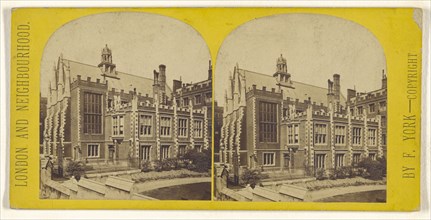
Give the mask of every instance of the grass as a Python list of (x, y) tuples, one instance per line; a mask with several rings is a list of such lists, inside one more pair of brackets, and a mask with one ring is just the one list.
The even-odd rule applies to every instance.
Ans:
[(142, 182), (158, 180), (165, 179), (186, 178), (195, 177), (209, 177), (211, 176), (209, 172), (202, 173), (188, 170), (186, 169), (181, 169), (179, 170), (174, 170), (158, 172), (154, 171), (137, 173), (129, 175), (133, 181), (138, 182)]
[(312, 181), (304, 183), (300, 183), (294, 184), (299, 186), (304, 187), (311, 191), (315, 191), (328, 188), (339, 187), (359, 186), (364, 185), (384, 185), (386, 184), (386, 180), (371, 180), (360, 177), (356, 177), (354, 178), (341, 179), (331, 180), (329, 179)]

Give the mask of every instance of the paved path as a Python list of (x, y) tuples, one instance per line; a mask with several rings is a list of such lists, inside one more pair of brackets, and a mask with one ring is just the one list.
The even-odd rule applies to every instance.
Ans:
[(136, 193), (140, 193), (160, 188), (168, 187), (172, 186), (189, 184), (196, 183), (207, 182), (211, 182), (211, 177), (197, 177), (193, 178), (180, 178), (163, 180), (159, 180), (151, 181), (140, 183), (135, 184), (136, 189)]
[(310, 192), (310, 200), (313, 201), (335, 196), (340, 195), (352, 193), (362, 192), (369, 191), (382, 190), (386, 190), (386, 185), (362, 185), (360, 186), (339, 187), (325, 189), (316, 191)]

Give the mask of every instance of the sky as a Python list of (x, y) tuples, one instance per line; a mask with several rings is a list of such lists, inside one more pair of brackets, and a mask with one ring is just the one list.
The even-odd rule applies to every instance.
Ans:
[(354, 22), (332, 16), (313, 14), (284, 14), (255, 19), (240, 26), (231, 33), (224, 41), (219, 51), (215, 68), (215, 97), (220, 105), (224, 105), (224, 94), (229, 76), (238, 62), (239, 68), (270, 75), (275, 72), (277, 58), (282, 54), (286, 58), (288, 71), (291, 75), (291, 80), (327, 88), (327, 81), (336, 73), (340, 74), (341, 93), (345, 95), (348, 88), (354, 88), (358, 91), (362, 92), (375, 90), (381, 88), (382, 69), (386, 70), (386, 59), (382, 47), (372, 33), (362, 26)]
[(183, 82), (195, 82), (206, 80), (208, 75), (208, 62), (211, 57), (206, 43), (192, 27), (180, 21), (164, 16), (147, 13), (118, 12), (116, 13), (106, 13), (88, 16), (69, 22), (56, 31), (50, 38), (44, 50), (41, 67), (41, 90), (42, 96), (46, 96), (50, 80), (54, 78), (53, 69), (54, 64), (62, 52), (64, 58), (75, 61), (96, 66), (101, 62), (101, 51), (106, 43), (112, 51), (113, 61), (116, 65), (118, 71), (153, 79), (153, 69), (158, 70), (159, 64), (166, 64), (167, 84), (172, 88), (172, 80), (182, 78)]

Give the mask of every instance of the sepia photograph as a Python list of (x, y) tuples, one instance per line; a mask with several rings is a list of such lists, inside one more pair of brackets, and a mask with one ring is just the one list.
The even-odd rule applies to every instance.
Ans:
[(387, 74), (384, 50), (375, 36), (369, 30), (357, 23), (337, 17), (320, 14), (299, 14), (291, 13), (258, 18), (241, 25), (227, 36), (218, 53), (215, 71), (214, 142), (214, 198), (219, 201), (312, 202), (349, 202), (386, 203), (386, 179), (387, 131)]
[(51, 37), (45, 47), (41, 63), (40, 76), (40, 198), (45, 199), (99, 200), (104, 199), (127, 200), (211, 200), (212, 132), (212, 66), (208, 47), (198, 32), (187, 24), (175, 19), (151, 13), (113, 12), (86, 16), (72, 21), (59, 28)]

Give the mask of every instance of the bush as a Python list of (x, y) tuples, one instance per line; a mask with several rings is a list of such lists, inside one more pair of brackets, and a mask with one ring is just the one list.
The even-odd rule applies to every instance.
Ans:
[[(211, 151), (206, 149), (203, 149), (202, 152), (198, 152), (198, 151), (194, 149), (192, 150), (188, 150), (185, 155), (184, 157), (185, 159), (190, 161), (191, 163), (195, 165), (194, 170), (194, 171), (201, 172), (208, 172), (209, 169), (211, 169), (211, 157), (212, 159)], [(189, 164), (187, 169), (194, 169), (191, 167), (189, 168)]]
[(190, 162), (187, 166), (187, 169), (193, 171), (196, 169), (196, 165), (195, 165), (191, 163)]
[(351, 178), (355, 177), (353, 169), (353, 167), (349, 166), (345, 166), (347, 167), (343, 167), (342, 166), (345, 177), (350, 178)]
[(153, 168), (152, 163), (150, 161), (146, 161), (142, 160), (141, 165), (141, 171), (144, 172), (148, 172), (152, 170)]
[(335, 169), (331, 168), (333, 169), (328, 169), (327, 171), (327, 175), (330, 180), (334, 180), (337, 179), (336, 172), (335, 174)]
[(378, 160), (374, 160), (369, 157), (359, 162), (359, 167), (361, 167), (365, 169), (365, 171), (362, 175), (362, 177), (374, 180), (377, 180), (382, 179), (384, 172), (384, 171), (386, 168), (386, 163), (384, 164), (382, 164), (382, 162)]
[(336, 167), (334, 171), (334, 175), (336, 179), (342, 179), (346, 178), (346, 175), (345, 175), (343, 167)]
[(256, 169), (246, 169), (245, 168), (240, 176), (240, 185), (244, 185), (251, 184), (249, 185), (253, 188), (260, 183), (263, 177), (260, 171)]
[(67, 166), (66, 168), (66, 172), (68, 175), (72, 175), (76, 178), (75, 179), (79, 181), (80, 177), (84, 175), (85, 171), (85, 165), (83, 162), (79, 161), (70, 161)]
[(387, 162), (385, 157), (379, 157), (378, 159), (377, 157), (377, 162), (378, 160), (381, 164), (382, 172), (385, 177), (387, 173)]
[(188, 163), (184, 160), (179, 160), (178, 163), (178, 169), (183, 169), (187, 168)]
[(162, 161), (158, 160), (154, 160), (156, 161), (153, 161), (152, 165), (155, 171), (160, 172), (163, 170), (163, 166)]
[(321, 180), (325, 179), (325, 170), (323, 168), (320, 168), (316, 169), (315, 173), (317, 174), (315, 175), (317, 180)]
[(179, 165), (178, 164), (178, 159), (174, 158), (166, 158), (168, 159), (163, 159), (162, 162), (162, 170), (167, 171), (171, 170), (178, 169)]

